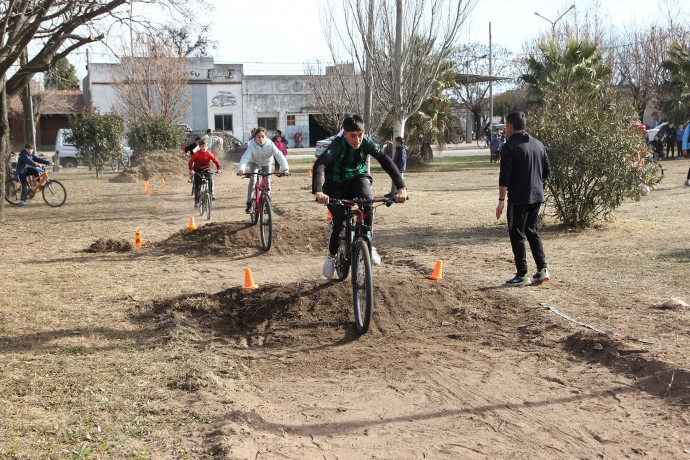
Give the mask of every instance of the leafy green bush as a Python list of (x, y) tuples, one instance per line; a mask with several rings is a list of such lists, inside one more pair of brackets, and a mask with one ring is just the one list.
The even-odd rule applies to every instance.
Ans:
[(66, 134), (66, 140), (74, 144), (83, 163), (96, 171), (96, 177), (98, 177), (104, 166), (122, 154), (123, 148), (122, 143), (124, 136), (124, 126), (122, 120), (113, 114), (101, 114), (96, 110), (86, 110), (79, 115), (70, 117), (71, 133)]
[(132, 123), (127, 135), (128, 144), (133, 149), (133, 155), (138, 155), (144, 152), (156, 150), (179, 148), (185, 144), (185, 136), (178, 126), (172, 124), (161, 117), (157, 117), (146, 121), (136, 121)]
[(571, 226), (588, 226), (599, 220), (610, 219), (613, 211), (627, 198), (639, 199), (641, 192), (640, 184), (655, 186), (661, 179), (659, 164), (644, 161), (647, 150), (641, 133), (634, 128), (637, 123), (637, 116), (633, 107), (619, 102), (604, 102), (606, 98), (593, 98), (565, 92), (546, 91), (541, 109), (530, 120), (529, 132), (542, 141), (547, 148), (552, 167), (552, 174), (546, 183), (548, 197), (555, 209), (557, 217), (564, 223)]

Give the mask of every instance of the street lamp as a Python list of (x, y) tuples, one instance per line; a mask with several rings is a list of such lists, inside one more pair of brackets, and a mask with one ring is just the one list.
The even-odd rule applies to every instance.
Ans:
[(535, 12), (534, 14), (539, 17), (548, 21), (552, 26), (552, 40), (555, 36), (555, 26), (558, 21), (569, 12), (574, 9), (575, 9), (575, 4), (572, 4), (568, 10), (567, 10), (560, 16), (554, 21), (552, 21), (539, 13), (540, 12)]

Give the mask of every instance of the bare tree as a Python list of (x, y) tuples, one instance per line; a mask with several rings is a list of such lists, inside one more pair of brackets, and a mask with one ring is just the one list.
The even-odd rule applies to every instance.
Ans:
[[(327, 38), (331, 50), (344, 48), (372, 89), (374, 98), (390, 109), (394, 119), (394, 136), (404, 136), (406, 120), (419, 109), (439, 74), (442, 63), (447, 59), (460, 29), (477, 0), (383, 0), (369, 0), (376, 3), (376, 9), (367, 8), (371, 4), (363, 0), (340, 0), (340, 6), (329, 5), (324, 26), (331, 33)], [(369, 38), (372, 30), (374, 39)]]
[(118, 99), (118, 104), (114, 109), (125, 121), (136, 120), (145, 121), (155, 117), (161, 117), (174, 124), (186, 115), (192, 97), (187, 87), (188, 75), (186, 68), (186, 57), (178, 52), (174, 43), (165, 39), (148, 35), (139, 35), (133, 44), (129, 47), (133, 55), (121, 57), (114, 84)]
[[(0, 221), (5, 221), (4, 206), (4, 166), (9, 155), (9, 125), (7, 115), (7, 103), (9, 96), (16, 94), (24, 88), (37, 72), (47, 72), (53, 64), (73, 51), (87, 44), (102, 40), (112, 26), (125, 23), (132, 24), (128, 6), (130, 0), (5, 0), (0, 3), (0, 134), (1, 162), (3, 166), (0, 193)], [(145, 0), (141, 3), (158, 4), (162, 15), (172, 16), (176, 13), (182, 15), (196, 9), (203, 11), (204, 0)], [(30, 44), (32, 53), (26, 63), (20, 64), (20, 56)], [(19, 65), (18, 69), (11, 75), (7, 74), (12, 67)]]
[[(489, 81), (476, 83), (470, 79), (469, 75), (489, 75), (489, 64), (488, 60), (489, 50), (487, 45), (475, 43), (457, 47), (453, 52), (452, 59), (455, 63), (455, 71), (459, 74), (464, 74), (468, 75), (467, 81), (463, 82), (462, 79), (458, 79), (458, 86), (453, 89), (452, 96), (460, 105), (472, 113), (476, 124), (475, 128), (479, 129), (484, 119), (484, 112), (487, 107), (488, 99)], [(517, 77), (514, 58), (511, 52), (499, 46), (493, 46), (493, 57), (492, 74), (500, 76), (513, 78)], [(493, 87), (494, 92), (501, 90), (506, 85), (494, 82)]]
[(339, 131), (344, 115), (352, 113), (361, 113), (363, 102), (364, 81), (361, 75), (355, 73), (354, 64), (341, 64), (325, 67), (325, 75), (322, 63), (317, 62), (306, 67), (307, 83), (310, 90), (309, 102), (319, 113), (316, 118), (320, 125), (332, 134)]

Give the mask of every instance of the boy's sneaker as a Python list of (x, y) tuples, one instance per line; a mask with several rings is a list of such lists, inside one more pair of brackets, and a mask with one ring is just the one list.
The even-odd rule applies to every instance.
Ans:
[(686, 187), (690, 187), (690, 179), (686, 179), (686, 182), (685, 180), (684, 184)]
[(28, 204), (24, 201), (19, 201), (17, 204), (17, 206), (22, 207), (26, 207), (27, 205)]
[(195, 210), (197, 208), (199, 208), (199, 204), (201, 204), (197, 201), (195, 201), (194, 206)]
[(247, 202), (246, 204), (245, 213), (249, 214), (250, 212), (251, 214), (251, 207), (252, 203), (251, 202)]
[(373, 265), (380, 265), (381, 263), (381, 258), (377, 251), (375, 247), (371, 246), (371, 261)]
[(333, 257), (329, 254), (328, 254), (323, 265), (323, 274), (326, 278), (330, 279), (333, 277), (335, 269), (334, 264), (334, 257)]
[(532, 281), (536, 283), (539, 283), (550, 280), (550, 276), (547, 268), (543, 268), (532, 276)]
[(214, 192), (211, 196), (212, 197), (212, 201), (215, 201), (216, 200), (216, 196)]
[(521, 277), (517, 275), (516, 276), (508, 280), (507, 280), (505, 284), (509, 286), (523, 286), (530, 285), (533, 283), (528, 275), (525, 275)]

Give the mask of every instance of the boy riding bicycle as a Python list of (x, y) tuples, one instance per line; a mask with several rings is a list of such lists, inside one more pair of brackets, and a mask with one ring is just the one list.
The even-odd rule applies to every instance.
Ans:
[[(318, 158), (313, 167), (312, 191), (319, 203), (327, 205), (332, 216), (327, 256), (323, 266), (323, 273), (326, 278), (332, 278), (334, 273), (334, 257), (338, 249), (339, 237), (344, 221), (345, 213), (342, 207), (329, 205), (329, 198), (339, 199), (372, 198), (371, 188), (372, 178), (367, 173), (366, 156), (370, 155), (376, 159), (391, 178), (396, 189), (395, 202), (404, 203), (407, 198), (407, 192), (403, 177), (394, 163), (365, 133), (364, 121), (359, 115), (351, 115), (343, 119), (342, 130), (331, 143), (326, 151)], [(373, 211), (371, 206), (363, 206), (366, 227), (373, 228)], [(372, 245), (371, 249), (372, 263), (377, 266), (382, 261), (376, 250)]]
[(200, 199), (199, 194), (203, 175), (207, 178), (208, 186), (211, 193), (212, 199), (216, 199), (214, 191), (212, 175), (210, 171), (210, 163), (213, 162), (216, 166), (218, 174), (222, 173), (220, 162), (208, 149), (208, 142), (202, 138), (199, 142), (199, 150), (192, 155), (189, 162), (190, 175), (194, 175), (194, 192), (195, 202), (194, 207), (198, 208)]
[(21, 184), (21, 195), (20, 200), (16, 205), (22, 207), (26, 206), (26, 199), (29, 188), (27, 176), (32, 176), (36, 177), (40, 174), (37, 169), (41, 163), (48, 166), (53, 165), (53, 163), (38, 156), (34, 152), (33, 145), (29, 144), (25, 144), (24, 149), (19, 153), (16, 169), (16, 175)]
[[(237, 175), (244, 175), (245, 169), (248, 165), (250, 173), (262, 172), (263, 173), (270, 173), (274, 158), (277, 160), (283, 173), (288, 176), (290, 175), (288, 162), (285, 156), (266, 135), (266, 131), (264, 127), (259, 127), (252, 131), (253, 139), (248, 142), (247, 146), (247, 150), (242, 156), (238, 165), (237, 170)], [(249, 180), (245, 213), (251, 213), (252, 196), (257, 177), (258, 176), (254, 175)], [(270, 190), (270, 177), (268, 182)]]

